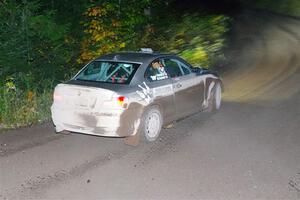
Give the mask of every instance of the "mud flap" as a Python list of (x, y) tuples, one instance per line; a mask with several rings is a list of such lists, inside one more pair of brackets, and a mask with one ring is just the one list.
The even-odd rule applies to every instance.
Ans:
[(127, 137), (126, 136), (123, 140), (126, 145), (133, 146), (138, 146), (140, 142), (140, 134), (135, 134), (135, 135)]

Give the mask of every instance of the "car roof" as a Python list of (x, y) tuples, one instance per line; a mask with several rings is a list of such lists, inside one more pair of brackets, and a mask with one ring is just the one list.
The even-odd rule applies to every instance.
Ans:
[(135, 85), (139, 84), (144, 81), (144, 74), (147, 68), (152, 61), (159, 58), (164, 57), (175, 57), (180, 59), (179, 57), (174, 54), (170, 54), (154, 52), (149, 53), (143, 52), (119, 52), (117, 53), (113, 53), (101, 56), (95, 59), (95, 61), (106, 61), (123, 62), (136, 63), (140, 64), (140, 65), (132, 79), (130, 83), (130, 85)]
[(101, 56), (94, 60), (105, 60), (129, 62), (143, 63), (151, 61), (162, 56), (175, 56), (174, 54), (156, 53), (157, 52), (153, 53), (137, 52), (120, 52), (116, 53), (113, 53)]

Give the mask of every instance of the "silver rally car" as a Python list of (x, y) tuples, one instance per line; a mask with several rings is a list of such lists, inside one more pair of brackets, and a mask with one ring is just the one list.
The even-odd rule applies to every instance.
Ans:
[(134, 136), (138, 134), (146, 141), (153, 141), (157, 139), (163, 125), (167, 125), (174, 121), (200, 111), (208, 110), (219, 109), (221, 104), (221, 93), (222, 83), (219, 77), (216, 73), (200, 68), (195, 68), (179, 57), (171, 54), (161, 54), (150, 52), (121, 52), (102, 56), (90, 62), (70, 80), (56, 86), (53, 96), (54, 100), (51, 109), (53, 122), (55, 126), (56, 132), (68, 131), (101, 136), (116, 137), (123, 137)]

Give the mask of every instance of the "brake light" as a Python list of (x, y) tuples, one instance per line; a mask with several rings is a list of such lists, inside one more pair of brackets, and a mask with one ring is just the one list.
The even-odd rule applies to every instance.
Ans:
[(125, 96), (119, 96), (117, 99), (118, 105), (123, 106), (121, 107), (126, 108), (127, 107), (126, 98)]
[(124, 102), (125, 98), (124, 96), (119, 96), (118, 99), (118, 104), (122, 106)]
[(54, 91), (53, 95), (53, 99), (58, 101), (62, 100), (62, 97), (58, 92)]

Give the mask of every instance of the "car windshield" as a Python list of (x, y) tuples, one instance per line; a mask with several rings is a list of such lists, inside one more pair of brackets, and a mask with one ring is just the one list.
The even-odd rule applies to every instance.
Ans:
[(129, 84), (136, 71), (140, 64), (109, 61), (93, 61), (86, 66), (75, 78), (75, 80), (88, 81), (92, 81), (109, 83), (118, 84)]

